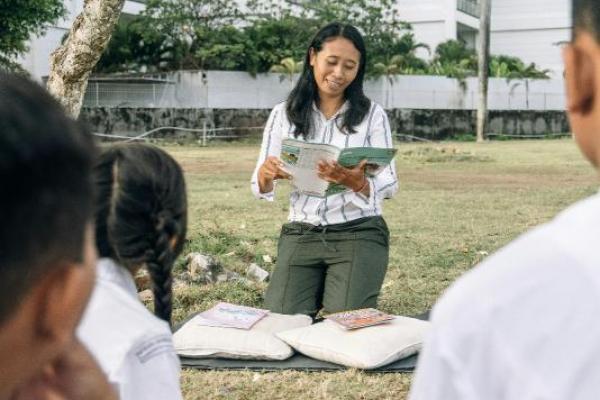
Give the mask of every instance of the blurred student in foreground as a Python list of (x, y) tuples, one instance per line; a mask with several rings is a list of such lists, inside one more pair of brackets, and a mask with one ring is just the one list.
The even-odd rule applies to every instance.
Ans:
[(92, 224), (92, 170), (94, 149), (90, 136), (65, 115), (59, 104), (39, 86), (21, 77), (0, 73), (0, 220), (2, 224), (0, 231), (0, 399), (117, 399), (115, 394), (92, 357), (75, 338), (75, 330), (90, 295), (94, 280), (95, 251)]
[[(174, 261), (183, 248), (187, 223), (187, 203), (183, 172), (175, 160), (163, 150), (151, 145), (129, 143), (108, 147), (100, 156), (94, 170), (95, 192), (95, 222), (96, 244), (100, 258), (97, 265), (96, 287), (77, 334), (98, 360), (112, 385), (117, 389), (121, 400), (172, 400), (181, 399), (180, 382), (180, 363), (174, 349), (170, 327), (172, 304), (172, 269)], [(140, 268), (146, 268), (152, 280), (155, 316), (140, 302), (133, 277)]]
[[(410, 400), (444, 399), (479, 400), (511, 399), (518, 400), (564, 399), (569, 400), (598, 399), (600, 391), (600, 258), (598, 251), (600, 240), (600, 195), (595, 195), (573, 205), (550, 222), (524, 234), (463, 277), (448, 290), (433, 311), (433, 327), (420, 358)], [(573, 0), (573, 40), (564, 50), (568, 112), (574, 137), (582, 152), (596, 169), (600, 163), (600, 2), (596, 0)]]

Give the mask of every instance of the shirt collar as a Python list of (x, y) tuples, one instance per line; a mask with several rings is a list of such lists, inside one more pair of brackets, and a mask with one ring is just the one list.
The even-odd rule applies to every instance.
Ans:
[(122, 267), (109, 258), (100, 258), (97, 263), (96, 276), (98, 280), (109, 282), (117, 285), (136, 298), (138, 297), (137, 290), (133, 276), (126, 268)]
[(317, 112), (321, 117), (322, 119), (326, 120), (330, 120), (335, 119), (346, 111), (349, 107), (349, 102), (350, 101), (346, 100), (334, 115), (328, 119), (327, 119), (318, 107), (317, 108), (316, 102), (313, 101), (312, 106), (313, 111)]

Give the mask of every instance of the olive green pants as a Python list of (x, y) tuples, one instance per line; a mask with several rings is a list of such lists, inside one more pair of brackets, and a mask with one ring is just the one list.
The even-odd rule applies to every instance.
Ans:
[(383, 217), (369, 217), (355, 220), (347, 223), (324, 226), (314, 226), (309, 224), (294, 222), (283, 225), (278, 245), (277, 263), (265, 296), (265, 305), (270, 311), (287, 314), (301, 313), (314, 316), (322, 309), (326, 313), (369, 307), (376, 307), (377, 300), (387, 268), (389, 255), (389, 232)]

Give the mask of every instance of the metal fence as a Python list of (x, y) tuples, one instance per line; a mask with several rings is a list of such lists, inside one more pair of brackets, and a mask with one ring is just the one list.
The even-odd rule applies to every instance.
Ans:
[(138, 107), (141, 105), (152, 108), (172, 104), (172, 99), (175, 93), (175, 82), (165, 79), (147, 77), (133, 78), (116, 78), (90, 78), (83, 102), (83, 107)]
[[(83, 107), (96, 108), (155, 108), (178, 109), (269, 109), (286, 98), (293, 83), (288, 79), (280, 79), (279, 74), (263, 74), (253, 77), (246, 73), (215, 71), (199, 72), (184, 71), (153, 77), (117, 78), (95, 78), (90, 81), (84, 99)], [(390, 79), (386, 77), (365, 82), (365, 92), (367, 96), (387, 109), (409, 109), (472, 110), (477, 108), (477, 79), (469, 78), (460, 84), (456, 79), (436, 76), (397, 76)], [(511, 80), (492, 78), (490, 82), (488, 106), (490, 110), (534, 110), (543, 111), (564, 109), (564, 86), (562, 80)]]
[[(168, 142), (174, 140), (170, 138), (156, 138), (152, 135), (163, 130), (172, 131), (180, 131), (202, 133), (198, 142), (201, 146), (207, 147), (210, 141), (228, 139), (241, 139), (236, 135), (227, 134), (224, 132), (232, 131), (247, 130), (252, 132), (252, 134), (245, 136), (258, 140), (262, 137), (264, 126), (246, 127), (229, 127), (209, 128), (204, 121), (202, 129), (196, 129), (168, 126), (158, 127), (134, 136), (128, 136), (116, 134), (92, 133), (97, 137), (114, 142), (154, 141), (159, 142), (163, 140)], [(391, 133), (396, 140), (403, 141), (429, 142), (433, 142), (432, 140), (412, 135), (399, 133)], [(495, 135), (499, 137), (504, 135)]]

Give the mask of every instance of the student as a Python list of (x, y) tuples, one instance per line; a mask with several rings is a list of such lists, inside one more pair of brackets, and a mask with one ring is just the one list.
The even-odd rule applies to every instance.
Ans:
[[(600, 193), (571, 206), (550, 222), (525, 234), (501, 250), (463, 277), (448, 290), (433, 311), (433, 327), (420, 358), (410, 397), (414, 400), (475, 400), (513, 399), (518, 400), (597, 400), (600, 392), (600, 259), (598, 251), (600, 236)], [(586, 158), (597, 168), (600, 164), (600, 3), (596, 0), (573, 0), (574, 28), (573, 42), (564, 49), (565, 74), (568, 112), (574, 137)]]
[(0, 399), (113, 399), (115, 395), (95, 361), (75, 337), (75, 330), (93, 287), (95, 256), (92, 225), (92, 183), (91, 178), (94, 150), (90, 135), (66, 116), (59, 104), (38, 85), (22, 77), (0, 73), (0, 220), (2, 224), (0, 231)]
[[(187, 213), (184, 177), (180, 166), (164, 151), (156, 147), (139, 144), (114, 145), (102, 153), (95, 169), (96, 198), (95, 213), (97, 247), (100, 258), (97, 265), (96, 287), (78, 331), (79, 338), (89, 347), (123, 400), (181, 399), (179, 382), (180, 365), (173, 347), (170, 327), (172, 303), (172, 280), (171, 271), (175, 259), (182, 249), (186, 232)], [(148, 270), (153, 284), (155, 318), (139, 300), (133, 277), (139, 269), (144, 267)]]
[[(342, 184), (348, 190), (322, 199), (294, 191), (290, 195), (290, 210), (287, 224), (283, 225), (279, 239), (277, 263), (265, 296), (265, 306), (272, 311), (289, 314), (299, 313), (314, 315), (322, 308), (326, 313), (366, 307), (375, 307), (388, 265), (389, 249), (389, 232), (382, 214), (383, 199), (392, 197), (399, 188), (394, 165), (388, 167), (375, 177), (367, 177), (364, 172), (365, 161), (353, 168), (345, 168), (334, 162), (321, 161), (317, 168), (318, 176), (327, 181)], [(316, 143), (326, 143), (341, 147), (393, 147), (389, 123), (384, 109), (364, 96), (363, 87), (367, 53), (362, 36), (354, 26), (332, 22), (317, 32), (307, 49), (303, 72), (286, 102), (277, 105), (272, 111), (265, 128), (261, 150), (252, 179), (252, 190), (257, 198), (273, 201), (276, 180), (289, 178), (282, 168), (280, 159), (282, 140), (290, 138)]]

